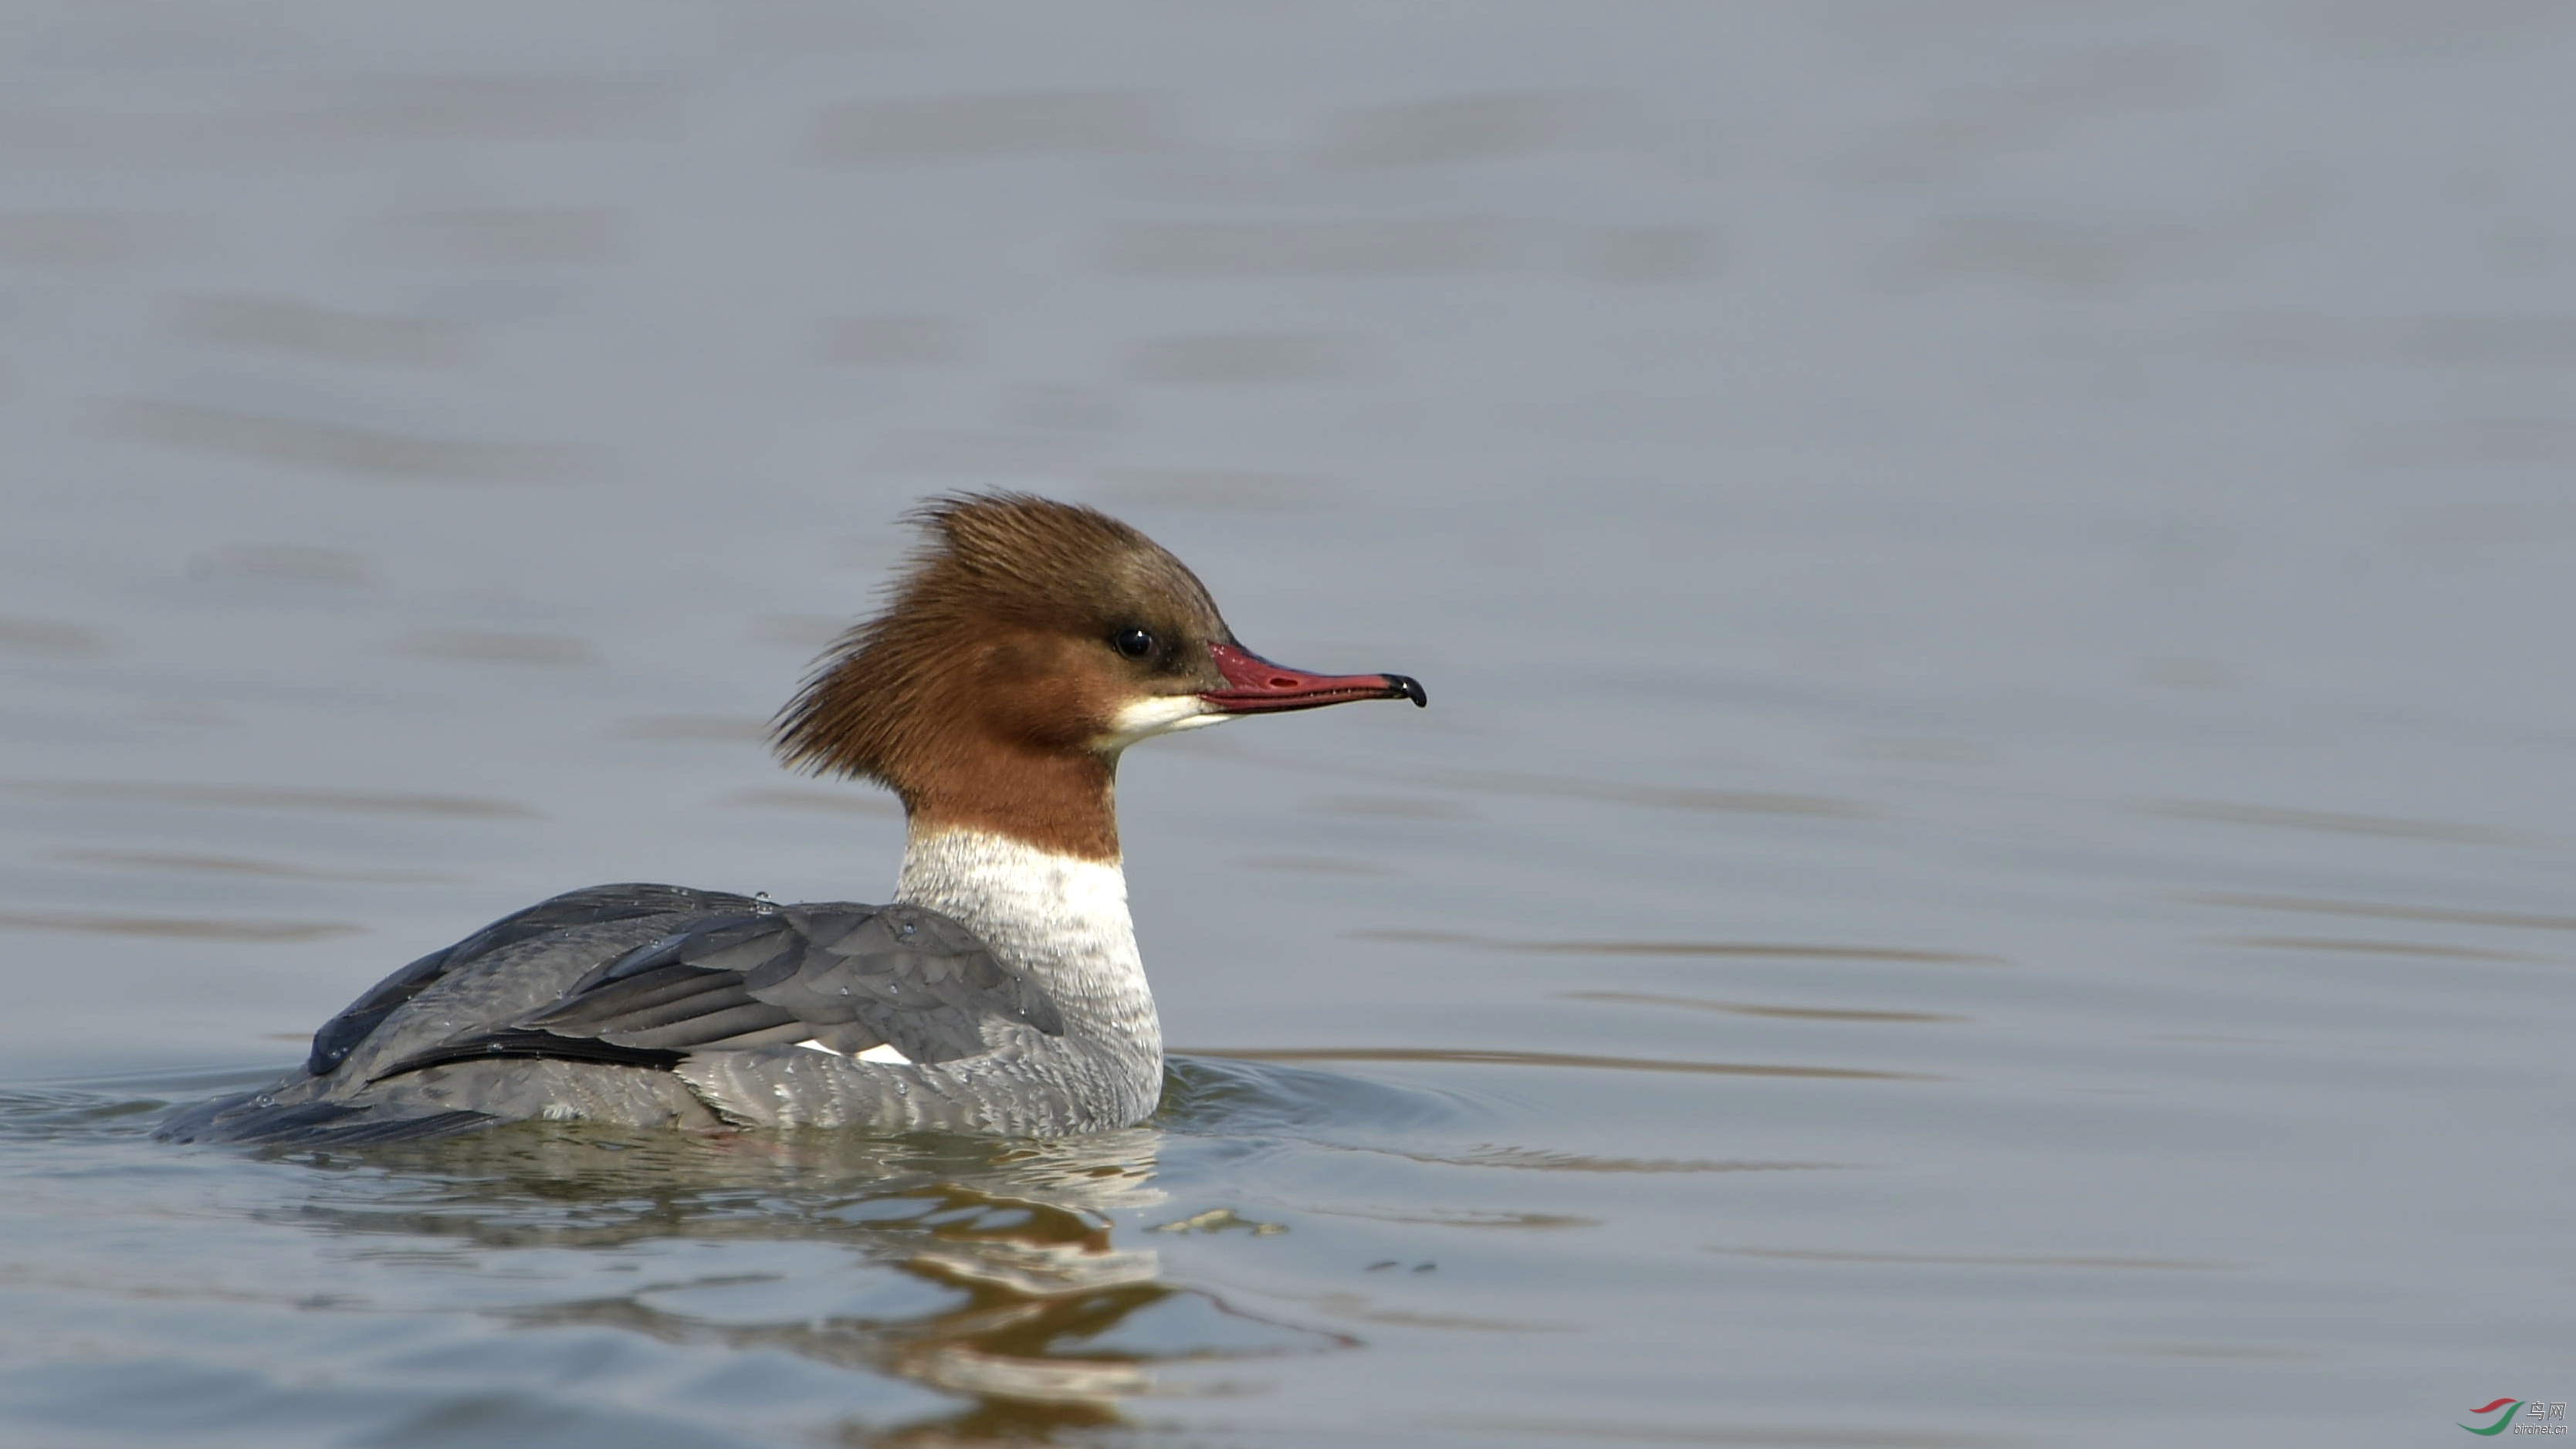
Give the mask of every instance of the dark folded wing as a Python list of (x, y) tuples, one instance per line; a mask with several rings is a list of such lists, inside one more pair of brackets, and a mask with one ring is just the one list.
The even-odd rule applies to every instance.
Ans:
[(492, 923), (455, 944), (425, 956), (390, 975), (317, 1031), (305, 1070), (316, 1077), (330, 1073), (393, 1012), (456, 969), (519, 942), (573, 927), (661, 914), (749, 911), (755, 903), (744, 896), (663, 885), (631, 883), (599, 886), (562, 894)]
[(398, 1062), (378, 1077), (459, 1061), (507, 1057), (549, 1057), (667, 1068), (691, 1053), (813, 1043), (846, 1056), (888, 1046), (912, 1063), (937, 1063), (989, 1051), (989, 1027), (1014, 1021), (1055, 1036), (1064, 1028), (1055, 1004), (1030, 978), (1003, 965), (970, 930), (944, 915), (917, 906), (798, 905), (706, 917), (592, 970), (547, 1008), (500, 1027), (461, 1036)]

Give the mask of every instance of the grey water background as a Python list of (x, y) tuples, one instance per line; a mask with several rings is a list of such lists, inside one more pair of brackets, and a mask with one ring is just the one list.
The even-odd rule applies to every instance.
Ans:
[[(2491, 1398), (2576, 1399), (2574, 674), (2576, 467), (2576, 10), (2531, 3), (1561, 5), (29, 4), (8, 11), (0, 127), (0, 1442), (34, 1445), (1454, 1444), (2440, 1444)], [(1050, 1146), (753, 1138), (714, 1144), (543, 1128), (373, 1157), (267, 1159), (149, 1142), (157, 1105), (260, 1080), (378, 974), (544, 893), (617, 878), (872, 900), (890, 888), (901, 824), (881, 797), (776, 771), (760, 723), (900, 556), (912, 499), (982, 485), (1032, 487), (1116, 510), (1196, 566), (1251, 645), (1303, 667), (1417, 672), (1434, 702), (1257, 721), (1136, 750), (1121, 779), (1132, 891), (1177, 1065), (1164, 1116), (1132, 1134)]]

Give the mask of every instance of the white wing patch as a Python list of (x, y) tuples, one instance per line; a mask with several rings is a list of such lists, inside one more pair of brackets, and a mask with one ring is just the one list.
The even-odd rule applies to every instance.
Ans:
[(913, 1061), (890, 1044), (880, 1044), (861, 1051), (853, 1057), (816, 1039), (810, 1038), (795, 1045), (799, 1047), (849, 1059), (886, 1064), (910, 1065)]

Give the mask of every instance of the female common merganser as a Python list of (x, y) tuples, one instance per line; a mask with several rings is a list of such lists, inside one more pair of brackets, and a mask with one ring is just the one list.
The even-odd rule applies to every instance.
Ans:
[(822, 1126), (1043, 1136), (1125, 1127), (1154, 1111), (1163, 1079), (1161, 1034), (1129, 917), (1112, 796), (1119, 754), (1141, 738), (1254, 714), (1426, 695), (1408, 675), (1319, 676), (1275, 665), (1243, 649), (1194, 574), (1139, 532), (1096, 511), (1015, 493), (949, 497), (919, 511), (928, 540), (880, 615), (843, 635), (774, 725), (775, 744), (788, 765), (876, 781), (901, 796), (909, 831), (894, 905), (774, 905), (762, 898), (644, 883), (593, 887), (541, 902), (395, 972), (318, 1030), (304, 1068), (267, 1090), (189, 1108), (161, 1130), (177, 1139), (316, 1146), (426, 1139), (531, 1118), (704, 1128)]

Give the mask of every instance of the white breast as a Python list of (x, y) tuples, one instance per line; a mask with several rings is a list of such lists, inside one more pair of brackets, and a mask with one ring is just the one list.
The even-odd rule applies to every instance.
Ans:
[(942, 830), (917, 834), (908, 841), (896, 899), (937, 909), (969, 926), (1009, 963), (1033, 974), (1067, 1017), (1068, 1032), (1113, 1038), (1160, 1056), (1159, 1028), (1137, 946), (1121, 864), (1056, 854), (1006, 836), (976, 830)]

